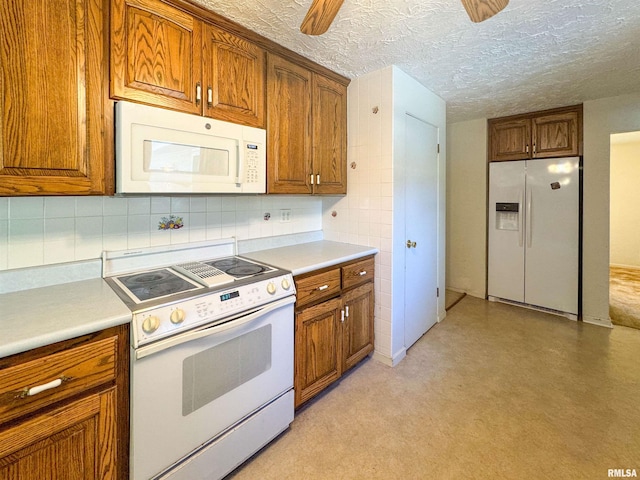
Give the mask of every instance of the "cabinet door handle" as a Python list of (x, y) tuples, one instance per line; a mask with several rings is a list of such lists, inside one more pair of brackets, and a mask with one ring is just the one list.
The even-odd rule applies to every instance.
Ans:
[(207, 103), (209, 108), (211, 108), (213, 105), (213, 91), (211, 86), (208, 86), (207, 89)]
[(536, 143), (534, 143), (533, 146), (533, 155), (536, 155)]
[(316, 184), (319, 185), (320, 185), (320, 174), (317, 174), (316, 177)]
[(528, 155), (529, 152), (529, 146), (530, 145), (526, 144), (525, 151)]
[(345, 315), (348, 319), (349, 315), (349, 306), (347, 306), (349, 305), (345, 306)]
[(368, 271), (364, 270), (360, 272), (359, 271), (359, 276), (363, 276), (367, 274), (367, 272)]
[(344, 323), (345, 319), (345, 311), (343, 310), (341, 310), (341, 323)]
[(21, 393), (19, 397), (24, 398), (36, 395), (47, 390), (59, 387), (63, 382), (63, 381), (68, 379), (68, 377), (64, 377), (59, 378), (48, 383), (33, 387), (29, 388), (25, 388)]
[(314, 185), (314, 174), (311, 174), (310, 177), (310, 184), (313, 185)]
[(196, 82), (196, 105), (200, 105), (202, 96), (201, 89), (201, 85), (199, 81), (197, 84)]
[(322, 291), (328, 289), (328, 285), (323, 285), (317, 288), (319, 289), (317, 290)]

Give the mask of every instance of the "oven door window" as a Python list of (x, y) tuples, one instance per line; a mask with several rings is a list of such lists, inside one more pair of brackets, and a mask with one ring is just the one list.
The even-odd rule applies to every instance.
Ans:
[(269, 324), (183, 359), (182, 415), (186, 416), (269, 370), (271, 366), (272, 350), (272, 326)]

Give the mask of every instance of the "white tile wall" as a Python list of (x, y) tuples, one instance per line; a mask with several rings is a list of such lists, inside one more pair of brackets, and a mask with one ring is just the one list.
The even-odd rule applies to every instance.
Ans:
[[(102, 251), (192, 242), (235, 236), (240, 240), (268, 237), (276, 235), (322, 230), (322, 201), (319, 197), (301, 196), (240, 196), (236, 197), (214, 196), (155, 197), (22, 197), (0, 198), (0, 270), (6, 270), (99, 258)], [(159, 230), (158, 225), (161, 219), (170, 215), (182, 216), (184, 227), (176, 230)], [(291, 209), (292, 214), (290, 223), (280, 223), (279, 209)], [(265, 212), (271, 214), (270, 220), (264, 221)]]
[(348, 195), (344, 197), (328, 197), (323, 200), (323, 230), (325, 239), (376, 247), (381, 251), (376, 257), (375, 292), (375, 352), (390, 359), (392, 355), (391, 275), (393, 186), (392, 151), (392, 107), (390, 77), (383, 69), (352, 80), (348, 88)]

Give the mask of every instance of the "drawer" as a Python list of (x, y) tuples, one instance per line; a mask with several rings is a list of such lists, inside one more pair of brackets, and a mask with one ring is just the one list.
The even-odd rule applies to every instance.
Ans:
[(299, 279), (295, 279), (297, 294), (297, 306), (308, 304), (320, 299), (328, 298), (332, 295), (340, 293), (341, 287), (341, 282), (340, 269), (336, 268), (328, 271)]
[(0, 424), (72, 396), (115, 379), (116, 373), (116, 361), (117, 335), (76, 347), (0, 370)]
[(342, 285), (344, 289), (369, 281), (374, 281), (374, 258), (371, 257), (342, 267)]

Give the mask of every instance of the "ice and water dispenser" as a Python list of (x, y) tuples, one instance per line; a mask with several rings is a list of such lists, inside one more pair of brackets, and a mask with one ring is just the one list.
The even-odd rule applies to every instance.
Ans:
[(496, 230), (510, 230), (517, 231), (519, 223), (519, 203), (496, 203)]

